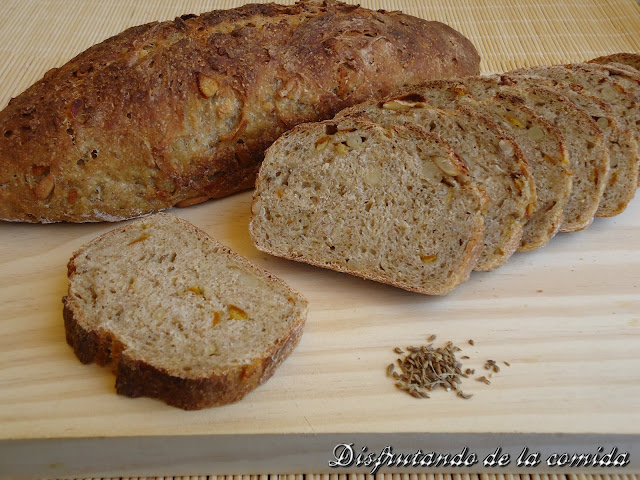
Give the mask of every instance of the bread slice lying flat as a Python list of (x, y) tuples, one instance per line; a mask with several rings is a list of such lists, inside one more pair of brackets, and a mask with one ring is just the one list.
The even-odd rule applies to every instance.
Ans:
[(445, 139), (463, 159), (469, 168), (473, 180), (489, 196), (490, 201), (485, 222), (485, 246), (475, 270), (489, 271), (505, 264), (521, 243), (523, 225), (536, 207), (535, 185), (522, 151), (511, 136), (506, 133), (487, 117), (464, 106), (450, 111), (433, 107), (425, 103), (419, 95), (410, 94), (389, 97), (382, 101), (371, 101), (342, 111), (336, 118), (348, 116), (363, 116), (387, 127), (413, 122)]
[(116, 392), (133, 397), (146, 396), (160, 399), (171, 405), (190, 410), (229, 403), (238, 400), (269, 378), (297, 344), (303, 331), (307, 309), (307, 301), (283, 282), (251, 264), (189, 223), (172, 215), (157, 214), (109, 232), (91, 242), (76, 252), (68, 264), (69, 292), (63, 300), (66, 338), (82, 363), (111, 364), (116, 375)]
[(425, 294), (446, 294), (468, 278), (483, 248), (483, 221), (487, 203), (484, 194), (470, 181), (468, 169), (447, 143), (415, 125), (384, 127), (360, 118), (346, 118), (299, 126), (279, 139), (268, 150), (258, 177), (252, 210), (250, 230), (253, 241), (260, 250), (274, 255), (344, 272)]
[(479, 112), (488, 117), (512, 136), (521, 148), (529, 167), (536, 185), (537, 206), (524, 225), (518, 251), (526, 251), (544, 246), (557, 232), (562, 222), (562, 213), (571, 191), (571, 176), (568, 153), (563, 135), (557, 127), (525, 106), (521, 98), (498, 92), (494, 97), (479, 101), (475, 100), (461, 81), (452, 79), (432, 81), (417, 87), (412, 87), (406, 91), (423, 97), (424, 101), (436, 107), (448, 109), (454, 109), (462, 105)]

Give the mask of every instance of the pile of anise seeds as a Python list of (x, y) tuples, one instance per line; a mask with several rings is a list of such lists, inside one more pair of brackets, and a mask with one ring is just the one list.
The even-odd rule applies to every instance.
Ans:
[[(402, 373), (397, 372), (393, 363), (388, 365), (386, 374), (396, 380), (395, 386), (416, 398), (430, 398), (429, 392), (437, 388), (443, 388), (447, 391), (454, 391), (459, 398), (470, 399), (474, 394), (466, 394), (460, 388), (463, 378), (467, 378), (475, 373), (474, 369), (468, 368), (463, 371), (463, 366), (455, 355), (462, 350), (449, 341), (442, 347), (434, 347), (432, 343), (418, 347), (410, 346), (405, 349), (407, 353), (402, 358), (398, 358), (397, 362)], [(487, 360), (484, 365), (484, 370), (490, 370), (489, 377), (501, 370), (495, 360)], [(485, 375), (474, 379), (489, 385), (490, 381)], [(430, 335), (426, 340), (431, 343), (436, 339), (436, 335)], [(406, 353), (401, 348), (397, 347), (393, 351), (398, 354)], [(473, 346), (475, 342), (469, 339), (468, 343)], [(461, 359), (468, 359), (471, 357), (464, 355)], [(508, 362), (504, 361), (505, 366), (511, 366)]]

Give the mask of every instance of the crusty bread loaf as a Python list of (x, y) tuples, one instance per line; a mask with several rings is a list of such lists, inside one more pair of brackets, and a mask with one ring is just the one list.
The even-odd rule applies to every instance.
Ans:
[(404, 92), (421, 96), (424, 101), (439, 108), (454, 109), (461, 105), (465, 105), (486, 115), (512, 135), (522, 150), (536, 185), (537, 207), (527, 220), (523, 228), (522, 238), (518, 250), (527, 251), (545, 245), (557, 232), (562, 222), (562, 213), (571, 191), (571, 177), (568, 154), (563, 136), (558, 128), (525, 106), (523, 100), (519, 97), (498, 93), (492, 98), (476, 101), (460, 80), (437, 80), (415, 87), (407, 88)]
[(535, 184), (520, 148), (511, 136), (506, 133), (487, 117), (465, 106), (449, 111), (432, 107), (425, 103), (419, 95), (409, 93), (389, 97), (381, 101), (371, 101), (342, 111), (336, 118), (347, 116), (364, 116), (386, 127), (412, 122), (439, 135), (452, 145), (470, 169), (471, 177), (490, 198), (485, 224), (485, 247), (476, 267), (477, 270), (491, 270), (503, 265), (516, 250), (521, 241), (523, 225), (536, 208)]
[(303, 331), (307, 308), (306, 300), (278, 279), (251, 264), (189, 223), (173, 215), (157, 214), (109, 232), (80, 249), (68, 263), (69, 293), (63, 300), (66, 338), (82, 363), (112, 364), (118, 393), (134, 397), (144, 396), (158, 398), (171, 405), (186, 409), (197, 409), (236, 401), (269, 378), (297, 344)]
[(569, 153), (573, 176), (571, 194), (563, 212), (563, 221), (560, 231), (574, 231), (583, 229), (591, 224), (606, 185), (609, 166), (608, 154), (604, 146), (603, 134), (593, 119), (564, 96), (550, 88), (519, 81), (516, 77), (496, 76), (470, 77), (463, 82), (474, 96), (480, 99), (491, 98), (500, 91), (522, 97), (526, 105), (544, 118), (555, 124), (562, 131)]
[[(550, 78), (559, 82), (567, 83), (573, 88), (579, 86), (592, 95), (597, 97), (610, 104), (623, 128), (629, 128), (638, 142), (640, 138), (640, 104), (634, 95), (622, 86), (616, 79), (609, 76), (606, 72), (583, 68), (577, 64), (568, 69), (566, 65), (554, 65), (552, 66), (532, 67), (522, 70), (517, 70), (513, 73), (521, 73), (534, 74)], [(640, 186), (640, 175), (638, 181)]]
[(259, 249), (271, 254), (332, 269), (426, 294), (446, 294), (469, 277), (483, 247), (483, 219), (486, 208), (486, 197), (470, 181), (468, 169), (447, 143), (415, 125), (383, 127), (361, 118), (343, 118), (333, 121), (301, 125), (281, 137), (268, 150), (256, 184), (250, 227), (252, 239)]
[(593, 59), (589, 61), (589, 63), (612, 64), (619, 63), (633, 68), (638, 71), (640, 71), (640, 54), (636, 53), (621, 52), (619, 53), (603, 56), (598, 57)]
[(49, 71), (45, 77), (9, 103), (0, 114), (0, 219), (33, 222), (120, 220), (177, 205), (185, 206), (253, 187), (264, 150), (282, 133), (298, 123), (331, 118), (338, 110), (372, 97), (383, 96), (402, 86), (435, 78), (479, 73), (479, 55), (468, 39), (442, 23), (427, 21), (397, 12), (374, 11), (332, 0), (304, 0), (294, 5), (248, 4), (236, 9), (180, 17), (172, 21), (136, 26), (85, 51), (60, 68)]
[(608, 150), (610, 168), (608, 180), (595, 216), (608, 217), (616, 215), (623, 211), (634, 196), (638, 180), (639, 159), (638, 154), (638, 146), (635, 137), (627, 127), (623, 129), (611, 105), (600, 98), (588, 94), (584, 88), (577, 85), (571, 86), (569, 84), (541, 76), (518, 73), (518, 76), (532, 83), (550, 86), (564, 95), (571, 101), (593, 118), (603, 132), (605, 146)]

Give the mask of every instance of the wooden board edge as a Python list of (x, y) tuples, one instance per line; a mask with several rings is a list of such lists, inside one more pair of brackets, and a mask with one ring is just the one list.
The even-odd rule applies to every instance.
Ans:
[[(262, 435), (192, 435), (182, 436), (43, 439), (0, 441), (0, 478), (12, 478), (145, 477), (195, 475), (245, 475), (266, 472), (285, 474), (304, 472), (323, 474), (398, 474), (403, 473), (512, 474), (569, 473), (628, 474), (640, 472), (640, 435), (562, 434), (463, 433), (343, 434)], [(590, 455), (589, 465), (584, 456), (575, 464), (551, 465), (563, 461), (571, 462), (574, 455)], [(399, 455), (409, 460), (409, 464), (388, 464)], [(448, 460), (437, 465), (437, 454), (448, 455)], [(529, 466), (522, 463), (527, 459), (534, 464), (536, 457), (539, 463)], [(508, 454), (508, 461), (498, 462)]]

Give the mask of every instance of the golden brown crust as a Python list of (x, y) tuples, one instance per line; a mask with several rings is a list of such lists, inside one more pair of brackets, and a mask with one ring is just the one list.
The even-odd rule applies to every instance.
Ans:
[(252, 187), (264, 150), (282, 133), (298, 123), (329, 118), (342, 108), (427, 79), (479, 73), (479, 57), (473, 45), (459, 33), (438, 22), (430, 22), (396, 12), (377, 12), (334, 1), (305, 1), (292, 6), (250, 4), (239, 8), (134, 27), (85, 51), (59, 69), (53, 69), (0, 112), (0, 219), (35, 222), (119, 220), (159, 210), (195, 198), (216, 198)]

